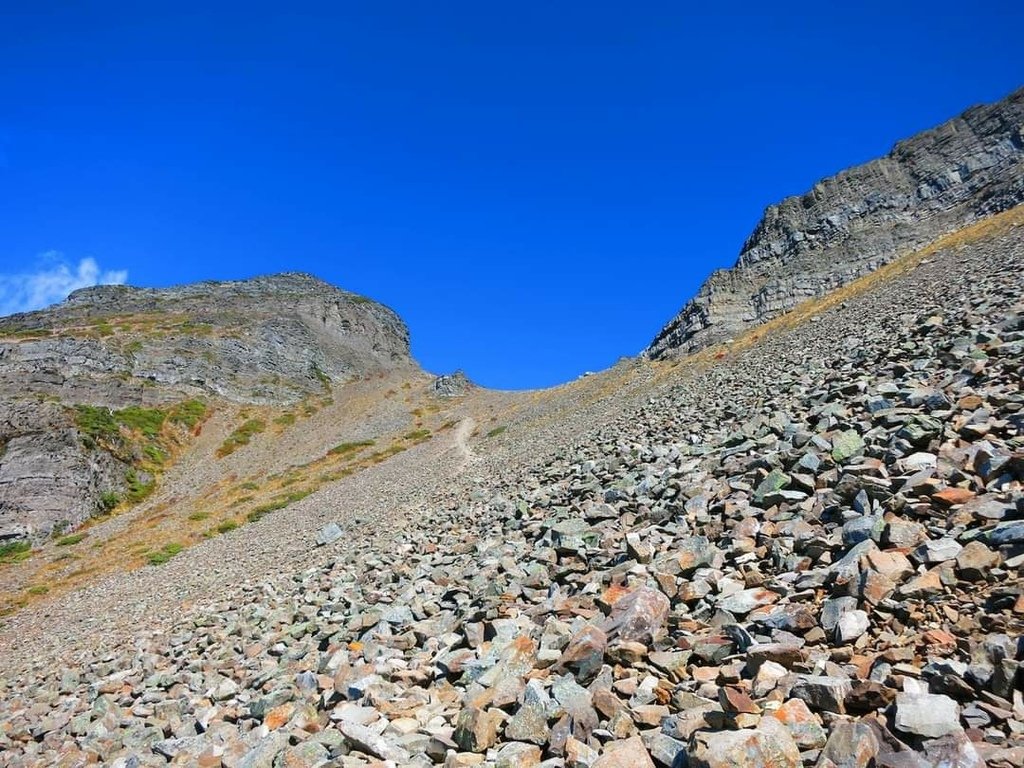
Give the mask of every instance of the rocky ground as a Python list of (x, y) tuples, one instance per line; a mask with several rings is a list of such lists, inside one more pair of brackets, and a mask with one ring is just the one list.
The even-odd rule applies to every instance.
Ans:
[[(1019, 225), (987, 240), (935, 254), (916, 268), (801, 325), (699, 365), (682, 363), (667, 376), (655, 367), (645, 397), (617, 392), (581, 405), (567, 421), (522, 421), (501, 435), (442, 453), (433, 440), (374, 470), (331, 486), (281, 514), (184, 553), (166, 568), (124, 578), (116, 594), (123, 608), (101, 595), (88, 605), (55, 607), (48, 621), (60, 644), (17, 648), (19, 632), (46, 631), (46, 609), (16, 617), (2, 635), (5, 662), (0, 690), (0, 765), (360, 766), (365, 765), (639, 768), (654, 766), (961, 766), (1024, 765), (1024, 600), (1020, 583), (1024, 558), (1024, 236)], [(303, 512), (336, 522), (277, 569), (190, 590), (186, 574), (241, 541), (259, 546), (260, 531), (289, 529)], [(161, 598), (131, 600), (131, 586), (180, 577), (184, 585)], [(104, 612), (75, 624), (74, 610)]]

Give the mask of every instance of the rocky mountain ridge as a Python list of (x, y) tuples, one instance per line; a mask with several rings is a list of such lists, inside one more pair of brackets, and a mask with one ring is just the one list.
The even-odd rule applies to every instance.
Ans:
[(408, 330), (395, 312), (366, 298), (336, 288), (310, 275), (288, 273), (240, 281), (211, 282), (161, 289), (103, 285), (76, 291), (60, 304), (44, 310), (0, 318), (0, 486), (0, 540), (48, 535), (54, 529), (70, 531), (114, 500), (146, 494), (170, 449), (187, 438), (199, 416), (176, 419), (174, 413), (184, 405), (291, 403), (351, 379), (399, 369), (418, 370), (410, 356)]
[(939, 126), (897, 143), (888, 155), (824, 179), (804, 195), (791, 197), (769, 208), (743, 247), (734, 268), (715, 272), (685, 306), (658, 334), (645, 352), (652, 359), (685, 354), (732, 337), (786, 311), (811, 298), (819, 296), (969, 223), (1024, 202), (1024, 87), (999, 102), (973, 108)]

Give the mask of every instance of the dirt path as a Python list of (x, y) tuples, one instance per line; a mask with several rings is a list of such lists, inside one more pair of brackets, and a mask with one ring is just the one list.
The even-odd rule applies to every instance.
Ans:
[(476, 428), (476, 421), (471, 417), (466, 417), (459, 424), (455, 436), (455, 445), (462, 459), (460, 470), (473, 463), (477, 460), (476, 455), (468, 441)]

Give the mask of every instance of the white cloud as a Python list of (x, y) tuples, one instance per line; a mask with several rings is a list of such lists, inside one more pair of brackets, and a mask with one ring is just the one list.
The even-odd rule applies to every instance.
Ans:
[(82, 258), (75, 267), (60, 252), (47, 252), (40, 257), (35, 271), (15, 274), (0, 274), (0, 316), (40, 309), (62, 300), (75, 290), (86, 287), (103, 284), (121, 285), (125, 283), (128, 274), (126, 270), (101, 270), (94, 258)]

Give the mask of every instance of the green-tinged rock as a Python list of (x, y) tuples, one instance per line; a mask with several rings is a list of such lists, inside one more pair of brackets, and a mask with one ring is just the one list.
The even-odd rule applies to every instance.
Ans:
[(856, 431), (848, 430), (837, 434), (832, 439), (832, 449), (831, 453), (833, 460), (838, 463), (842, 463), (863, 452), (866, 446), (862, 437)]

